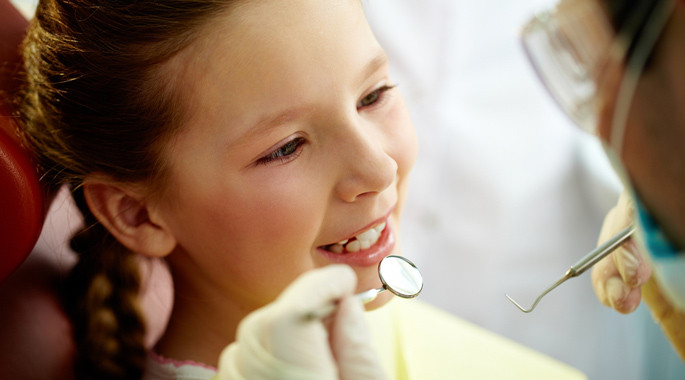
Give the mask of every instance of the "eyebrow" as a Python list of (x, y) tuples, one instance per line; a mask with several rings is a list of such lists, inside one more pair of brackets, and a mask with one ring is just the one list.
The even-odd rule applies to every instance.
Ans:
[(362, 82), (388, 63), (388, 56), (384, 50), (380, 49), (378, 53), (366, 64), (361, 72), (360, 79), (359, 77), (359, 82)]
[[(276, 126), (284, 124), (297, 119), (308, 111), (310, 107), (304, 106), (287, 108), (285, 111), (274, 114), (269, 114), (262, 118), (252, 125), (249, 132), (242, 136), (254, 135), (264, 131), (266, 131)], [(381, 49), (371, 60), (366, 63), (361, 71), (358, 80), (361, 84), (364, 80), (372, 75), (382, 67), (388, 63), (388, 57), (384, 50)]]
[(297, 120), (300, 116), (306, 113), (309, 108), (305, 106), (295, 107), (286, 109), (285, 111), (274, 114), (269, 114), (257, 121), (256, 123), (252, 124), (248, 132), (243, 135), (242, 137), (252, 136), (271, 129), (277, 126), (288, 123), (293, 120)]

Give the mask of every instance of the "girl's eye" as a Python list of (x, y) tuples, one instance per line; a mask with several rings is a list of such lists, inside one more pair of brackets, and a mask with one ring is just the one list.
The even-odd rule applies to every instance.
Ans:
[(360, 100), (357, 105), (357, 109), (360, 109), (375, 105), (383, 99), (385, 92), (386, 92), (394, 88), (397, 85), (385, 85), (370, 93)]
[(277, 160), (284, 163), (296, 158), (304, 141), (304, 137), (298, 137), (294, 139), (287, 142), (283, 145), (267, 155), (259, 159), (256, 163), (265, 165)]

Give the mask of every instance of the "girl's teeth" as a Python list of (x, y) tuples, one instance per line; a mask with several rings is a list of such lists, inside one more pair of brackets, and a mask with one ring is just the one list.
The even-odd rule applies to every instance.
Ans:
[(361, 250), (362, 249), (361, 244), (359, 240), (354, 240), (350, 242), (345, 246), (345, 247), (348, 252), (357, 252)]
[(373, 228), (370, 229), (366, 231), (365, 231), (357, 236), (357, 240), (362, 241), (375, 242), (381, 234)]
[(342, 254), (341, 253), (357, 252), (364, 249), (368, 249), (377, 242), (382, 232), (386, 228), (386, 223), (383, 222), (363, 232), (350, 240), (351, 239), (346, 239), (331, 245), (327, 248), (330, 252)]

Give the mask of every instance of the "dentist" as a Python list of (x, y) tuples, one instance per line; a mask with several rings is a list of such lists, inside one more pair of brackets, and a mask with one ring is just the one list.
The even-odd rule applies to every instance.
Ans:
[(600, 243), (631, 223), (638, 227), (636, 235), (593, 268), (592, 281), (597, 296), (602, 303), (622, 313), (633, 312), (643, 298), (679, 355), (685, 361), (685, 47), (681, 44), (685, 37), (685, 0), (561, 0), (553, 10), (539, 14), (524, 28), (522, 39), (529, 58), (549, 92), (577, 125), (600, 138), (608, 156), (625, 187), (617, 205), (607, 214), (600, 236)]

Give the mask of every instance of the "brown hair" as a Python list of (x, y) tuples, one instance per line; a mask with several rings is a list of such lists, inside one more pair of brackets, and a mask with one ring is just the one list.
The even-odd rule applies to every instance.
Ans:
[(25, 82), (18, 98), (19, 117), (26, 142), (34, 152), (43, 172), (43, 181), (49, 186), (70, 185), (74, 199), (85, 219), (85, 227), (72, 238), (72, 249), (79, 254), (79, 261), (67, 279), (63, 297), (67, 312), (72, 320), (77, 350), (75, 373), (78, 378), (109, 379), (137, 379), (142, 375), (146, 353), (144, 345), (144, 320), (138, 305), (139, 275), (135, 255), (120, 244), (96, 219), (87, 207), (81, 187), (84, 178), (91, 173), (102, 173), (116, 180), (159, 185), (164, 180), (164, 166), (158, 159), (162, 147), (184, 118), (184, 108), (176, 87), (177, 79), (170, 70), (164, 70), (164, 64), (190, 44), (207, 20), (229, 7), (229, 0), (102, 1), (70, 0), (49, 0), (40, 2), (24, 43)]

